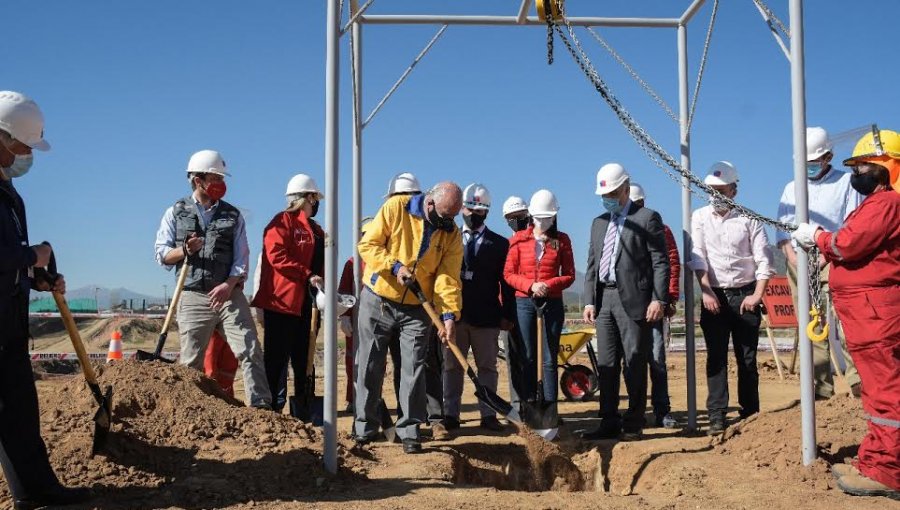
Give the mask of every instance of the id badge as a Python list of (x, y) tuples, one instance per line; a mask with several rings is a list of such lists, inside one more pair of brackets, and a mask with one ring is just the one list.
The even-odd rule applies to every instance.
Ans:
[(462, 279), (465, 281), (470, 281), (473, 279), (474, 273), (473, 271), (463, 271), (462, 274)]

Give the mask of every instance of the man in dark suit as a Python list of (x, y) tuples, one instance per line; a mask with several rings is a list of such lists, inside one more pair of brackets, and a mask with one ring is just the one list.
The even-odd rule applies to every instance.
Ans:
[[(647, 400), (647, 366), (652, 340), (651, 324), (663, 318), (668, 299), (669, 262), (667, 256), (663, 224), (657, 212), (633, 204), (629, 198), (630, 177), (620, 164), (610, 163), (602, 167), (597, 174), (597, 195), (601, 196), (606, 212), (593, 220), (586, 275), (584, 320), (596, 323), (600, 388), (600, 415), (602, 419), (599, 427), (582, 435), (585, 440), (616, 439), (624, 429), (623, 440), (641, 439)], [(618, 415), (619, 385), (623, 358), (626, 369), (626, 386), (629, 398), (628, 409), (622, 418)]]
[[(456, 342), (465, 357), (472, 348), (480, 382), (490, 390), (496, 392), (498, 380), (497, 364), (500, 330), (510, 330), (516, 313), (514, 293), (502, 276), (509, 247), (507, 239), (493, 232), (484, 225), (491, 203), (489, 191), (482, 184), (471, 184), (463, 192), (463, 217), (465, 224), (463, 231), (464, 256), (461, 275), (463, 299), (462, 319), (457, 326)], [(464, 369), (445, 346), (444, 361), (444, 423), (447, 429), (458, 428), (464, 379)], [(481, 427), (491, 431), (500, 431), (502, 427), (493, 410), (480, 402)]]

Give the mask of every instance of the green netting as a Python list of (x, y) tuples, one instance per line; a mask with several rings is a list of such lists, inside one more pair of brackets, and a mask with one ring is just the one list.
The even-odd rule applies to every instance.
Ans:
[[(73, 313), (91, 313), (97, 311), (96, 300), (89, 298), (83, 298), (81, 299), (75, 299), (67, 300), (68, 306)], [(29, 303), (29, 313), (58, 312), (56, 304), (53, 298), (49, 297), (34, 300)]]

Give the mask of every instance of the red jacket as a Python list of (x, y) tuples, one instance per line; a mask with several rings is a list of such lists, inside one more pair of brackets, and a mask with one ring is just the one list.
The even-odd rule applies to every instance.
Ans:
[(674, 304), (678, 302), (680, 297), (680, 277), (681, 267), (679, 254), (675, 238), (671, 230), (667, 225), (663, 225), (665, 234), (668, 257), (670, 265), (669, 293), (670, 303)]
[(833, 264), (829, 277), (829, 287), (836, 293), (852, 292), (881, 287), (893, 287), (900, 286), (900, 194), (887, 190), (870, 195), (847, 217), (840, 229), (836, 232), (824, 232), (818, 237), (817, 244), (827, 261)]
[[(340, 279), (338, 289), (338, 293), (342, 294), (355, 295), (354, 288), (354, 277), (353, 258), (351, 257), (345, 262)], [(352, 313), (352, 309), (345, 311), (344, 316), (350, 316)], [(365, 271), (365, 262), (361, 260), (362, 267), (361, 272)]]
[(563, 291), (575, 282), (575, 267), (571, 241), (565, 233), (560, 232), (557, 239), (548, 241), (545, 245), (545, 251), (539, 265), (536, 259), (533, 225), (524, 230), (519, 231), (510, 238), (510, 246), (504, 270), (504, 277), (508, 284), (516, 290), (516, 297), (531, 297), (531, 285), (537, 282), (543, 282), (550, 287), (550, 298), (561, 298)]
[(264, 229), (264, 241), (259, 288), (252, 302), (253, 306), (281, 313), (300, 316), (305, 299), (309, 296), (307, 282), (313, 274), (311, 269), (315, 248), (315, 237), (324, 238), (324, 232), (318, 224), (309, 220), (303, 211), (293, 213), (283, 212), (276, 215)]

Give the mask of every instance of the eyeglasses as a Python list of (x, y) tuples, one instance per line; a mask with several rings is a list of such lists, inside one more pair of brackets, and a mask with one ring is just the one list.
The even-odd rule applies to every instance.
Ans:
[(882, 168), (881, 166), (873, 163), (864, 163), (866, 162), (851, 167), (853, 175), (859, 175), (871, 172), (877, 170), (878, 168)]

